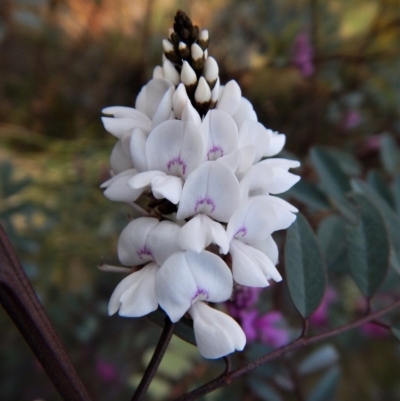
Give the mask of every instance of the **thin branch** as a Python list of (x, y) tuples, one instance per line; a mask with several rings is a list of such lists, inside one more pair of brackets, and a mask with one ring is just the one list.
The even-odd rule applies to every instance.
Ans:
[(170, 341), (173, 334), (174, 325), (167, 316), (165, 320), (165, 325), (156, 348), (153, 355), (152, 359), (147, 367), (143, 377), (132, 398), (131, 401), (139, 401), (143, 399), (155, 375)]
[[(396, 308), (400, 307), (400, 299), (388, 306), (376, 312), (370, 314), (353, 322), (344, 325), (330, 331), (306, 338), (300, 337), (292, 342), (269, 353), (230, 373), (230, 377), (231, 381), (235, 380), (247, 373), (266, 363), (270, 362), (288, 353), (312, 344), (322, 341), (358, 327), (362, 325), (378, 318), (388, 313)], [(175, 401), (193, 401), (209, 393), (218, 388), (226, 386), (225, 376), (224, 374), (179, 398)]]
[(10, 316), (39, 361), (61, 396), (63, 400), (84, 401), (90, 401), (90, 398), (73, 365), (62, 343), (45, 312), (21, 266), (15, 251), (12, 247), (2, 226), (0, 224), (0, 303)]
[(226, 366), (224, 376), (225, 374), (225, 379), (228, 385), (230, 382), (230, 376), (229, 376), (231, 368), (231, 362), (229, 357), (227, 356), (226, 356), (222, 359), (224, 359)]

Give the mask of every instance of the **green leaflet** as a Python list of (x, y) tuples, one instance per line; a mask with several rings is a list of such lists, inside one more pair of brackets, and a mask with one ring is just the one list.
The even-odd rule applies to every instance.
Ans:
[(285, 248), (285, 268), (288, 286), (291, 297), (295, 306), (301, 315), (305, 318), (309, 317), (318, 307), (322, 299), (325, 292), (326, 282), (326, 269), (325, 264), (320, 247), (312, 229), (303, 215), (299, 214), (296, 220), (288, 230)]
[(389, 265), (389, 258), (390, 248), (388, 235), (382, 215), (377, 208), (365, 195), (359, 194), (354, 194), (353, 197), (359, 207), (359, 218), (356, 226), (346, 226), (346, 237), (348, 261), (351, 274), (356, 283), (364, 295), (370, 298), (375, 294), (385, 279)]

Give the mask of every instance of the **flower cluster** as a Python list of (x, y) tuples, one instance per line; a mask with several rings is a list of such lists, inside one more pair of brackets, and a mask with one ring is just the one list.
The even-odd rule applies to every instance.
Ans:
[(152, 79), (143, 87), (136, 100), (135, 108), (115, 106), (104, 109), (103, 122), (106, 130), (118, 138), (111, 155), (112, 178), (103, 184), (105, 196), (114, 201), (127, 202), (142, 215), (129, 223), (120, 236), (118, 244), (118, 255), (123, 266), (138, 267), (116, 287), (109, 304), (109, 315), (119, 311), (120, 316), (136, 317), (143, 316), (161, 307), (173, 322), (177, 322), (187, 313), (193, 320), (194, 332), (199, 351), (205, 358), (217, 358), (244, 347), (246, 340), (244, 332), (234, 319), (209, 304), (227, 301), (231, 296), (234, 282), (249, 287), (267, 287), (270, 280), (281, 281), (281, 276), (275, 266), (278, 260), (278, 249), (271, 235), (276, 230), (286, 229), (295, 219), (296, 208), (275, 195), (287, 190), (300, 179), (287, 170), (300, 166), (297, 161), (270, 157), (278, 154), (284, 146), (286, 136), (265, 128), (259, 121), (250, 102), (242, 96), (238, 84), (233, 80), (221, 86), (217, 61), (208, 54), (209, 31), (200, 31), (183, 12), (178, 11), (168, 39), (163, 41), (163, 65), (155, 68)]

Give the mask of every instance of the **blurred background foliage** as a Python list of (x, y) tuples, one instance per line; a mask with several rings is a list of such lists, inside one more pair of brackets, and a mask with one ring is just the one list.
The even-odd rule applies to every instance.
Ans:
[[(162, 0), (1, 0), (0, 9), (0, 219), (19, 254), (26, 271), (94, 400), (130, 399), (161, 330), (146, 319), (107, 318), (107, 302), (120, 277), (101, 272), (96, 267), (103, 261), (118, 264), (116, 253), (117, 238), (127, 221), (127, 207), (104, 199), (98, 186), (109, 177), (108, 159), (115, 140), (101, 127), (100, 110), (109, 105), (133, 106), (137, 93), (151, 76), (153, 67), (161, 63), (161, 40), (166, 36), (177, 8), (183, 9), (199, 27), (209, 29), (211, 37), (210, 53), (218, 60), (222, 82), (237, 79), (245, 96), (252, 101), (261, 123), (287, 135), (286, 156), (302, 160), (302, 182), (290, 194), (292, 200), (307, 216), (316, 230), (339, 296), (329, 312), (327, 327), (343, 323), (362, 312), (361, 294), (353, 282), (344, 274), (343, 244), (335, 239), (343, 237), (343, 226), (336, 213), (345, 209), (340, 199), (350, 183), (330, 178), (329, 169), (341, 168), (343, 176), (365, 178), (399, 214), (400, 196), (400, 169), (398, 143), (400, 131), (400, 0)], [(365, 331), (346, 334), (332, 344), (297, 353), (294, 359), (266, 366), (227, 388), (208, 396), (208, 400), (332, 400), (400, 400), (400, 346), (386, 332), (378, 334)], [(0, 312), (0, 400), (59, 400), (58, 396), (6, 314)], [(150, 392), (149, 400), (170, 399), (220, 373), (223, 363), (203, 361), (195, 348), (175, 338)], [(299, 321), (284, 286), (276, 286), (261, 294), (260, 309), (274, 308), (284, 312), (286, 328), (290, 336), (296, 335)], [(268, 350), (269, 346), (255, 342), (236, 358), (241, 363)], [(328, 152), (334, 161), (328, 167), (318, 162), (319, 152)], [(330, 146), (310, 153), (310, 148), (316, 146)], [(376, 302), (386, 303), (383, 295)]]

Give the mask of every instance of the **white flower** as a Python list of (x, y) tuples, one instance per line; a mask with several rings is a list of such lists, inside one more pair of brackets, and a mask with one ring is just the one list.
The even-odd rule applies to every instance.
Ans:
[(239, 325), (230, 317), (207, 306), (204, 302), (219, 302), (226, 301), (231, 296), (233, 283), (230, 269), (219, 257), (212, 253), (205, 251), (198, 253), (188, 251), (176, 253), (169, 257), (161, 267), (156, 277), (155, 286), (158, 302), (168, 315), (172, 322), (176, 322), (188, 311), (194, 321), (194, 329), (196, 341), (200, 352), (207, 358), (218, 358), (234, 351), (243, 349), (246, 340), (243, 332)]
[(140, 270), (131, 274), (121, 281), (114, 291), (109, 302), (108, 309), (110, 316), (118, 311), (121, 316), (132, 317), (137, 317), (145, 315), (157, 309), (158, 305), (156, 294), (154, 290), (155, 277), (160, 265), (171, 255), (180, 250), (176, 242), (176, 237), (180, 227), (172, 222), (166, 221), (159, 222), (156, 218), (143, 217), (130, 222), (122, 232), (118, 242), (118, 253), (121, 263), (127, 266), (136, 266), (145, 264), (145, 266)]
[[(226, 301), (231, 296), (233, 283), (255, 287), (267, 287), (271, 279), (279, 282), (282, 278), (276, 267), (278, 260), (278, 248), (271, 235), (275, 231), (287, 228), (295, 220), (297, 209), (276, 195), (286, 191), (298, 181), (299, 177), (289, 172), (290, 168), (298, 168), (299, 162), (280, 158), (271, 158), (281, 151), (285, 143), (285, 136), (266, 128), (260, 123), (251, 103), (242, 96), (240, 86), (233, 80), (221, 86), (218, 65), (213, 57), (208, 56), (209, 31), (197, 31), (185, 15), (178, 12), (177, 17), (179, 21), (163, 44), (164, 53), (162, 66), (154, 68), (153, 79), (140, 91), (134, 108), (122, 107), (108, 107), (102, 112), (114, 116), (103, 118), (104, 127), (118, 139), (110, 159), (113, 177), (103, 184), (105, 196), (114, 201), (126, 202), (155, 217), (138, 218), (130, 223), (121, 234), (118, 244), (118, 253), (121, 263), (128, 266), (145, 266), (124, 279), (116, 288), (110, 300), (109, 312), (127, 316), (143, 316), (161, 306), (173, 322), (178, 322), (186, 313), (192, 317), (195, 337), (200, 353), (207, 358), (218, 358), (243, 348), (246, 340), (242, 329), (232, 318), (208, 304)], [(188, 30), (193, 35), (193, 39), (182, 39)]]

